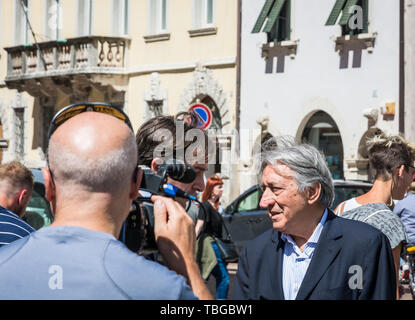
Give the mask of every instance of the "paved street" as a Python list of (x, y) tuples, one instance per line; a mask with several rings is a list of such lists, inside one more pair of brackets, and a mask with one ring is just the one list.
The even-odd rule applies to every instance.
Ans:
[(402, 296), (400, 300), (412, 300), (412, 297), (410, 293), (409, 287), (408, 285), (404, 285), (404, 294)]
[[(228, 299), (231, 299), (232, 295), (232, 290), (236, 273), (237, 269), (237, 263), (229, 263), (227, 267), (230, 279), (230, 286), (228, 294)], [(214, 277), (213, 276), (209, 276), (211, 277), (208, 279), (207, 285), (209, 289), (213, 296), (214, 297), (216, 297), (216, 281)]]

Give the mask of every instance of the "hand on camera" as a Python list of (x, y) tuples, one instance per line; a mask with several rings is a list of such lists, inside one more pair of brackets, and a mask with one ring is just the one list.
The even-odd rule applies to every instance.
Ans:
[(152, 200), (154, 203), (154, 229), (157, 245), (160, 253), (161, 253), (170, 269), (171, 269), (182, 275), (187, 276), (186, 263), (194, 261), (195, 241), (195, 227), (192, 220), (181, 205), (172, 199), (159, 196), (153, 196)]

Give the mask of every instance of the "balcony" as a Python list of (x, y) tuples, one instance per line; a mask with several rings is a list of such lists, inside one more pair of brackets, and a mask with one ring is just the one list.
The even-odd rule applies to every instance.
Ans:
[(24, 91), (36, 97), (43, 96), (52, 97), (57, 95), (57, 89), (67, 95), (76, 95), (88, 93), (93, 88), (105, 93), (110, 85), (113, 90), (122, 90), (127, 84), (126, 66), (130, 40), (126, 38), (113, 37), (88, 36), (63, 40), (43, 42), (36, 45), (28, 45), (5, 48), (8, 54), (8, 67), (5, 82), (8, 88)]

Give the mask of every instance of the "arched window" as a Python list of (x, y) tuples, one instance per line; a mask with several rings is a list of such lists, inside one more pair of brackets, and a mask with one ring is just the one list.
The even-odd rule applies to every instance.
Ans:
[(324, 153), (330, 170), (334, 179), (344, 179), (343, 163), (344, 157), (342, 140), (340, 133), (336, 124), (329, 114), (322, 111), (318, 111), (309, 120), (302, 134), (302, 139), (312, 144)]
[(195, 100), (198, 100), (209, 107), (212, 113), (212, 122), (209, 128), (210, 129), (220, 130), (222, 127), (222, 123), (220, 111), (215, 102), (210, 96), (207, 95), (199, 98)]

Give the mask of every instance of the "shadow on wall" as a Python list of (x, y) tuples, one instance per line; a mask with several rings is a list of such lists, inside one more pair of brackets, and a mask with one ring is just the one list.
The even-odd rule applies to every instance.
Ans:
[(269, 45), (263, 47), (262, 51), (262, 55), (265, 59), (265, 74), (271, 74), (275, 72), (278, 73), (283, 73), (285, 70), (285, 62), (287, 56), (293, 59), (296, 53), (296, 44), (294, 47), (291, 45), (287, 46), (283, 45), (278, 45), (270, 47)]
[(283, 73), (285, 68), (285, 56), (287, 56), (283, 53), (272, 53), (274, 54), (270, 54), (266, 60), (266, 64), (265, 73), (270, 74), (274, 73), (274, 62), (276, 62), (276, 73)]
[(352, 68), (360, 68), (362, 64), (362, 53), (365, 48), (366, 50), (366, 45), (363, 43), (353, 43), (349, 44), (344, 44), (341, 49), (337, 49), (339, 50), (340, 60), (340, 64), (339, 68), (341, 69), (345, 69), (349, 68), (349, 61), (350, 53), (352, 53)]

